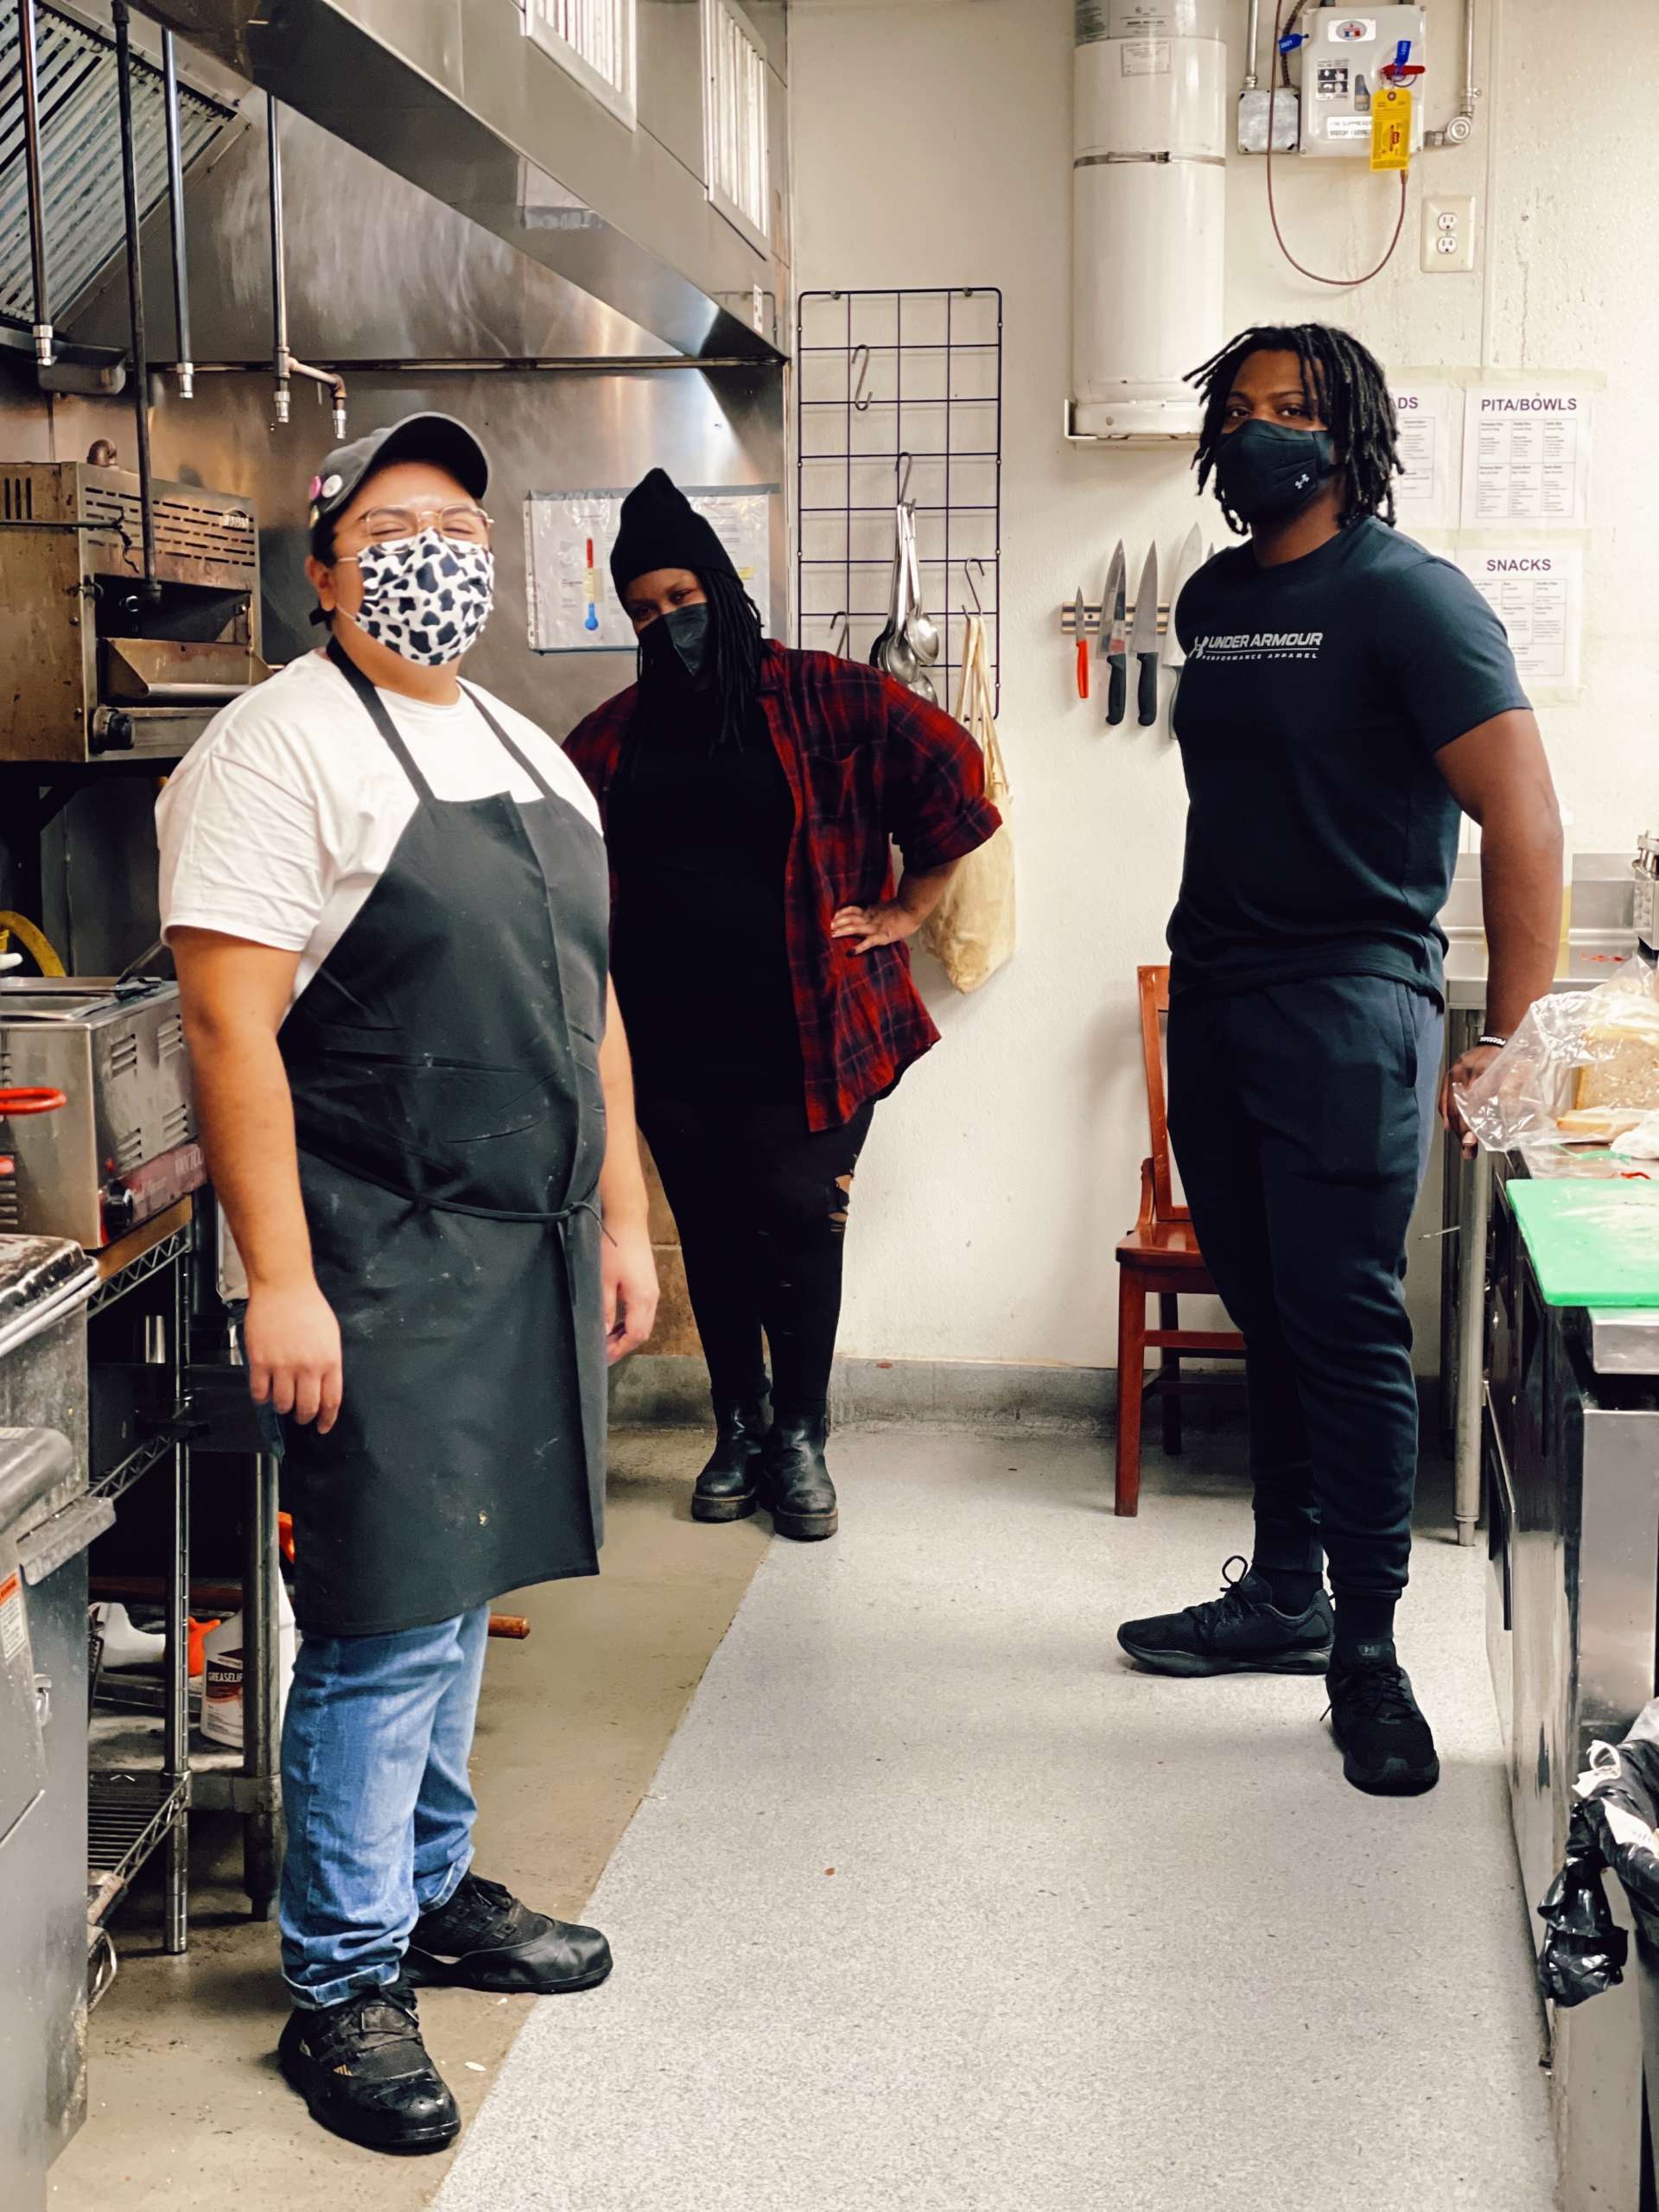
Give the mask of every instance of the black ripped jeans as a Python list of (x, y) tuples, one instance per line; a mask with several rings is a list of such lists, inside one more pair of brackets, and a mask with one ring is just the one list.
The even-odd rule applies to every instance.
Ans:
[(771, 1349), (774, 1409), (785, 1421), (815, 1417), (825, 1410), (841, 1306), (844, 1240), (854, 1171), (873, 1122), (873, 1102), (842, 1126), (819, 1133), (809, 1130), (800, 1103), (694, 1102), (643, 1093), (637, 1111), (678, 1227), (688, 1283), (716, 1405), (749, 1402), (766, 1389), (766, 1345)]

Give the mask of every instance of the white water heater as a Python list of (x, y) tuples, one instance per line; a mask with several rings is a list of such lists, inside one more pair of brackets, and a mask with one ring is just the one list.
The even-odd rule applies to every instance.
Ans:
[(1224, 270), (1226, 143), (1229, 109), (1222, 0), (1076, 0), (1072, 393), (1070, 434), (1078, 439), (1192, 438), (1199, 428), (1199, 404), (1183, 378), (1224, 343)]

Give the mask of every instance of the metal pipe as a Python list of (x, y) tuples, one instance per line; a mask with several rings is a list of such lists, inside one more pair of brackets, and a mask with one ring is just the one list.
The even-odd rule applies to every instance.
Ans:
[(1243, 89), (1246, 91), (1254, 91), (1259, 88), (1259, 63), (1261, 0), (1249, 0), (1246, 36), (1246, 50), (1247, 64)]
[(34, 315), (33, 333), (37, 365), (50, 366), (54, 359), (54, 330), (50, 318), (45, 218), (45, 204), (38, 99), (38, 66), (35, 0), (18, 0), (19, 29), (28, 208), (32, 274)]
[(267, 95), (268, 167), (270, 185), (273, 343), (272, 365), (275, 381), (275, 413), (277, 424), (288, 424), (290, 415), (290, 357), (289, 348), (279, 122), (280, 110), (275, 99)]
[(181, 399), (188, 400), (194, 397), (183, 194), (181, 120), (175, 36), (171, 30), (164, 30), (162, 39), (167, 156), (176, 329), (176, 372)]
[(1482, 95), (1476, 80), (1476, 0), (1465, 0), (1462, 86), (1459, 106), (1444, 128), (1427, 134), (1426, 143), (1433, 147), (1465, 145), (1472, 136), (1478, 102)]
[(136, 155), (131, 97), (130, 14), (127, 0), (112, 0), (111, 14), (117, 49), (118, 105), (123, 159), (123, 182), (143, 569), (143, 598), (153, 607), (161, 598), (161, 588), (157, 575), (149, 416), (149, 374), (143, 298)]

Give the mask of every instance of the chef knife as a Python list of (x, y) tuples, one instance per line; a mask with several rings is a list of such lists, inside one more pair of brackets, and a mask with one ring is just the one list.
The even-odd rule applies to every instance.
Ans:
[(1080, 700), (1087, 701), (1090, 695), (1089, 648), (1087, 640), (1085, 603), (1083, 589), (1079, 587), (1074, 603), (1073, 612), (1077, 692)]
[(1136, 608), (1132, 636), (1133, 650), (1138, 663), (1138, 721), (1141, 727), (1149, 727), (1157, 720), (1159, 692), (1158, 579), (1158, 557), (1155, 540), (1149, 549), (1137, 588)]
[(1183, 544), (1169, 595), (1169, 615), (1162, 653), (1163, 665), (1174, 670), (1184, 666), (1186, 656), (1181, 645), (1176, 623), (1176, 613), (1181, 594), (1191, 578), (1205, 563), (1205, 549), (1201, 531), (1195, 524)]
[(1112, 556), (1103, 598), (1099, 652), (1109, 662), (1109, 672), (1106, 721), (1113, 727), (1122, 722), (1127, 707), (1126, 551), (1121, 539)]

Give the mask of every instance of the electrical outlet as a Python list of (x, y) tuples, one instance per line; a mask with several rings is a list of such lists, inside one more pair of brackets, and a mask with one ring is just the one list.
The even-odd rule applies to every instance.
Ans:
[(1472, 196), (1464, 195), (1425, 196), (1422, 211), (1421, 265), (1425, 272), (1440, 274), (1472, 272), (1476, 265), (1475, 201)]

